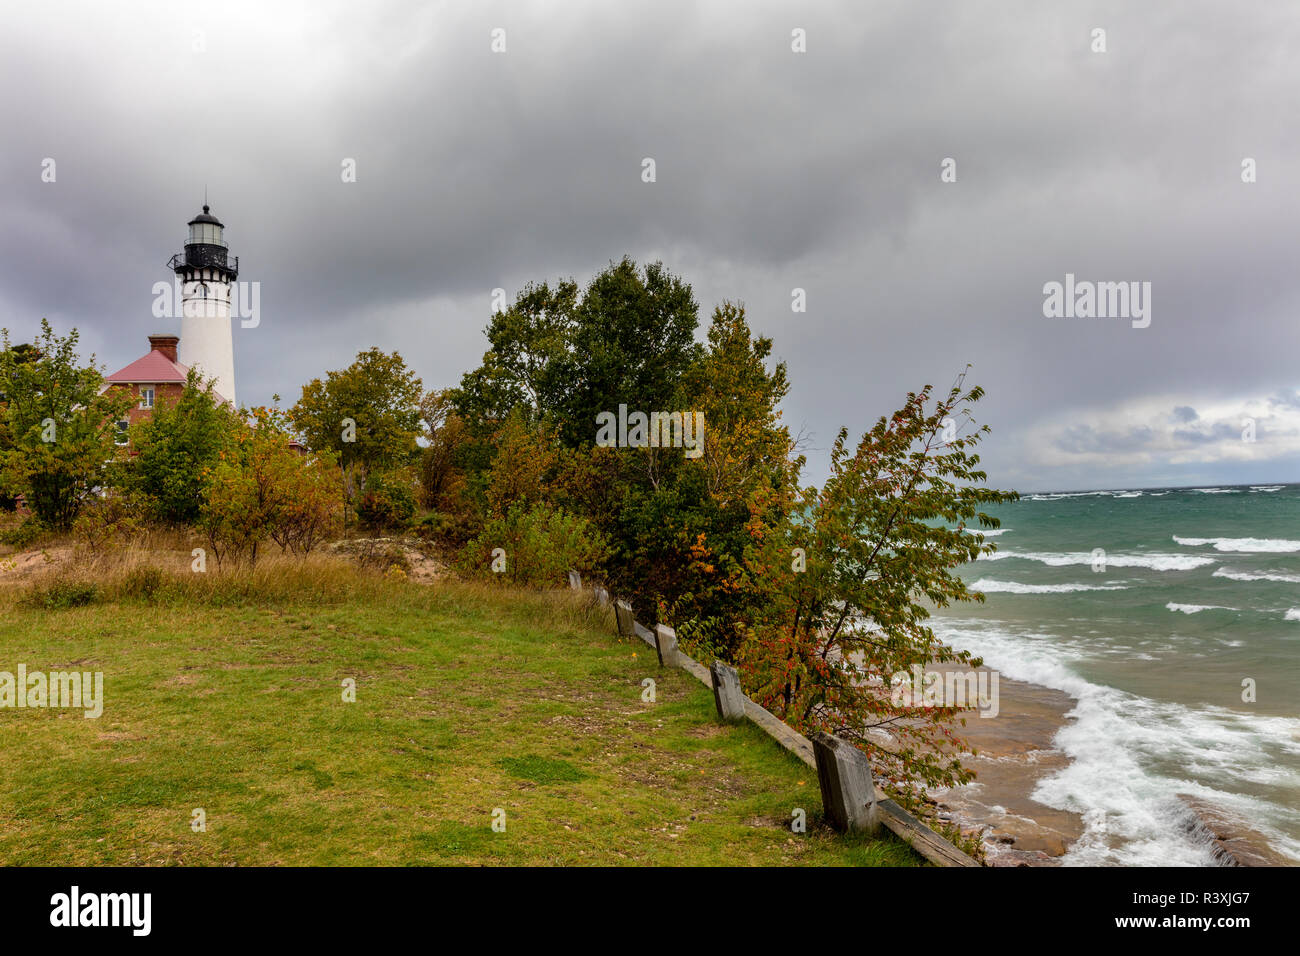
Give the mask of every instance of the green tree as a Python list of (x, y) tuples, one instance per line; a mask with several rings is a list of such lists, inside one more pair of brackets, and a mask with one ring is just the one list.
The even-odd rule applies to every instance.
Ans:
[(779, 579), (755, 571), (751, 556), (757, 546), (781, 534), (795, 508), (801, 459), (793, 457), (793, 444), (778, 407), (789, 389), (784, 363), (771, 365), (772, 340), (752, 335), (742, 306), (724, 301), (713, 313), (706, 349), (684, 374), (677, 406), (697, 414), (704, 425), (701, 457), (688, 461), (677, 448), (626, 449), (620, 454), (644, 468), (650, 482), (629, 489), (623, 508), (613, 517), (622, 527), (614, 536), (627, 547), (611, 574), (625, 593), (654, 596), (656, 607), (644, 607), (644, 614), (667, 617), (685, 644), (703, 656), (733, 657), (773, 599)]
[(216, 464), (221, 452), (230, 447), (238, 422), (236, 415), (214, 391), (212, 382), (203, 384), (196, 369), (190, 369), (184, 390), (176, 400), (162, 399), (156, 403), (151, 417), (131, 427), (131, 442), (135, 455), (120, 465), (120, 485), (143, 496), (154, 518), (173, 524), (191, 523), (198, 517), (205, 471)]
[(317, 378), (303, 387), (299, 401), (289, 413), (294, 425), (302, 432), (312, 450), (331, 450), (343, 467), (345, 492), (351, 501), (364, 489), (369, 473), (386, 467), (410, 463), (418, 453), (417, 437), (420, 433), (420, 404), (423, 394), (421, 380), (407, 367), (398, 352), (388, 354), (374, 348), (360, 352), (352, 365), (342, 370), (329, 372), (324, 380)]
[(494, 314), (485, 330), (490, 346), (479, 368), (464, 375), (460, 386), (453, 397), (462, 416), (472, 422), (487, 426), (502, 421), (515, 409), (528, 410), (531, 418), (553, 409), (559, 386), (557, 379), (558, 362), (567, 352), (574, 325), (573, 315), (579, 291), (575, 282), (560, 280), (553, 287), (546, 282), (526, 285), (509, 309)]
[(460, 450), (467, 440), (465, 422), (452, 405), (450, 389), (430, 391), (425, 395), (420, 407), (420, 416), (424, 426), (425, 446), (421, 449), (419, 467), (419, 503), (423, 508), (451, 511), (460, 509), (464, 480), (458, 460)]
[(6, 436), (0, 450), (0, 482), (7, 494), (22, 494), (38, 520), (57, 531), (70, 528), (85, 498), (104, 481), (106, 467), (116, 450), (117, 423), (133, 400), (124, 390), (110, 388), (101, 392), (103, 377), (92, 356), (88, 365), (80, 365), (76, 349), (80, 334), (74, 329), (65, 337), (56, 337), (47, 319), (42, 319), (35, 359), (10, 345), (8, 330), (0, 330), (0, 392), (5, 396), (3, 410)]
[(685, 370), (700, 352), (693, 338), (699, 316), (691, 288), (656, 261), (642, 269), (626, 257), (595, 276), (580, 295), (573, 281), (527, 286), (510, 309), (494, 316), (486, 331), (491, 346), (479, 368), (466, 374), (453, 396), (457, 410), (482, 441), (516, 408), (526, 412), (529, 419), (549, 418), (556, 422), (565, 445), (578, 447), (595, 443), (597, 413), (616, 410), (620, 402), (641, 410), (667, 410)]
[[(921, 811), (925, 788), (967, 783), (972, 777), (953, 753), (964, 746), (951, 725), (960, 718), (957, 707), (898, 706), (890, 692), (893, 676), (938, 663), (978, 667), (980, 660), (940, 643), (925, 623), (932, 609), (958, 601), (982, 601), (984, 595), (970, 590), (953, 571), (996, 548), (973, 530), (999, 526), (982, 508), (1016, 499), (1015, 493), (988, 488), (973, 449), (989, 429), (975, 424), (969, 408), (984, 395), (980, 387), (965, 388), (963, 373), (946, 396), (933, 401), (931, 386), (909, 395), (902, 409), (876, 423), (852, 450), (842, 428), (832, 448), (830, 476), (821, 489), (806, 488), (801, 507), (787, 534), (750, 553), (754, 572), (783, 580), (766, 623), (741, 650), (746, 684), (756, 699), (798, 730), (828, 730), (855, 741), (896, 796)], [(798, 571), (791, 560), (791, 542), (804, 550), (807, 570)]]
[(784, 361), (769, 369), (773, 340), (752, 335), (743, 306), (725, 301), (715, 309), (707, 336), (707, 350), (687, 369), (682, 386), (687, 406), (702, 413), (707, 426), (701, 463), (709, 496), (724, 506), (748, 499), (757, 487), (787, 486), (795, 479), (791, 457), (793, 443), (788, 430), (781, 422), (780, 404), (790, 390)]
[(485, 491), (486, 514), (493, 518), (503, 517), (513, 506), (540, 504), (550, 498), (550, 482), (557, 464), (559, 451), (553, 431), (546, 425), (529, 425), (520, 412), (515, 411), (499, 429), (495, 437), (495, 455)]
[(603, 411), (616, 411), (620, 403), (645, 411), (670, 409), (683, 373), (700, 352), (693, 338), (698, 321), (697, 306), (691, 287), (655, 261), (639, 271), (632, 259), (625, 257), (592, 279), (575, 309), (566, 353), (557, 359), (547, 381), (554, 385), (552, 402), (565, 444), (575, 446), (595, 443), (596, 416)]
[[(5, 452), (13, 447), (12, 438), (9, 433), (5, 411), (6, 397), (0, 384), (0, 463), (3, 462)], [(10, 360), (17, 364), (35, 361), (39, 354), (34, 345), (22, 343), (6, 349), (10, 354)], [(14, 511), (18, 500), (17, 495), (7, 492), (4, 487), (2, 474), (0, 474), (0, 511)]]

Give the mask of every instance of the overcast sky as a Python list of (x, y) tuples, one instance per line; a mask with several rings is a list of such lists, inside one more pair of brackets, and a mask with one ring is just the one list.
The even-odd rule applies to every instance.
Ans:
[[(494, 287), (513, 295), (526, 281), (590, 275), (623, 255), (663, 262), (695, 287), (703, 328), (719, 300), (739, 300), (791, 369), (785, 421), (812, 433), (808, 478), (820, 481), (839, 424), (858, 433), (925, 382), (944, 387), (967, 361), (988, 392), (977, 416), (994, 430), (983, 451), (992, 482), (1021, 491), (1300, 480), (1300, 188), (1300, 9), (1292, 2), (1044, 3), (1040, 2), (596, 3), (40, 3), (7, 8), (0, 43), (0, 321), (24, 342), (46, 315), (61, 333), (74, 326), (110, 372), (145, 352), (145, 335), (180, 323), (152, 318), (153, 289), (207, 191), (245, 280), (261, 282), (260, 326), (233, 333), (240, 401), (296, 400), (302, 383), (373, 345), (399, 350), (430, 387), (450, 385), (481, 360)], [(1151, 282), (1151, 320), (1044, 317), (1044, 283), (1078, 280)], [(807, 313), (791, 312), (793, 288), (806, 289)], [(941, 182), (943, 159), (956, 160), (956, 183)], [(642, 182), (643, 158), (655, 159), (657, 182)], [(806, 53), (792, 52), (792, 30), (806, 30)], [(505, 29), (505, 53), (491, 51), (493, 29)], [(1244, 159), (1255, 160), (1257, 182), (1242, 183)], [(356, 160), (356, 182), (342, 182), (343, 160)], [(55, 182), (42, 182), (43, 160), (55, 160)], [(1106, 52), (1094, 52), (1094, 28), (1104, 28)], [(1241, 440), (1249, 417), (1257, 440)]]

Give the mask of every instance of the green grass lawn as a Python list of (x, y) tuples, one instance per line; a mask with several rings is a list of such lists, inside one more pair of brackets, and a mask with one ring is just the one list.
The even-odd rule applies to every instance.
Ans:
[[(54, 611), (0, 603), (0, 671), (98, 670), (105, 674), (103, 717), (85, 720), (80, 711), (0, 709), (0, 863), (29, 865), (350, 865), (387, 864), (917, 865), (921, 859), (889, 833), (876, 840), (842, 838), (823, 826), (816, 775), (754, 727), (718, 725), (710, 692), (687, 674), (661, 671), (650, 649), (612, 635), (612, 614), (580, 609), (569, 595), (515, 597), (471, 586), (380, 583), (364, 593), (219, 606), (174, 595), (155, 602), (128, 599)], [(795, 835), (789, 825), (794, 808), (806, 810), (809, 832)], [(657, 680), (657, 702), (643, 702), (641, 681)], [(193, 809), (206, 812), (206, 833), (190, 829)], [(356, 703), (344, 703), (342, 681), (356, 680)], [(491, 829), (496, 808), (505, 811), (505, 832)]]

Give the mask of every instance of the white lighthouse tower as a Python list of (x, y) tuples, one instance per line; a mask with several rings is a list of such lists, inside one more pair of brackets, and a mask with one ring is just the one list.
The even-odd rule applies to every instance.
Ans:
[(209, 206), (205, 204), (201, 213), (188, 223), (189, 233), (183, 252), (172, 257), (168, 265), (181, 280), (182, 315), (178, 360), (183, 365), (197, 368), (203, 380), (215, 379), (215, 391), (232, 405), (237, 407), (234, 370), (231, 316), (231, 288), (238, 275), (238, 257), (229, 256), (223, 235), (224, 225), (209, 213)]

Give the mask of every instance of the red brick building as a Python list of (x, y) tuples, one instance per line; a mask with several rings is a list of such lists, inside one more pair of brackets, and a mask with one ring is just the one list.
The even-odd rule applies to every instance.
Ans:
[[(117, 388), (127, 390), (135, 400), (128, 410), (128, 417), (118, 421), (119, 435), (117, 444), (128, 445), (128, 427), (152, 416), (153, 410), (159, 402), (173, 403), (179, 399), (187, 381), (188, 368), (179, 362), (177, 356), (179, 337), (171, 334), (155, 334), (148, 336), (150, 351), (122, 369), (106, 377), (104, 389)], [(309, 449), (297, 439), (291, 439), (288, 446), (300, 455), (306, 455)]]
[(178, 336), (169, 334), (156, 334), (148, 337), (150, 349), (148, 353), (106, 378), (105, 388), (126, 389), (136, 399), (127, 414), (128, 418), (119, 421), (119, 444), (127, 444), (126, 432), (128, 427), (150, 417), (156, 404), (163, 400), (170, 402), (178, 400), (186, 381), (188, 369), (177, 361)]

